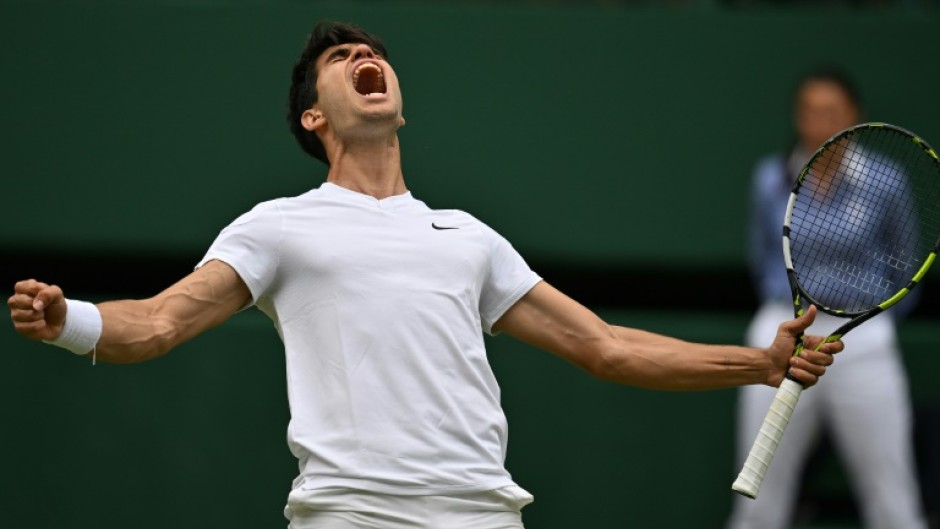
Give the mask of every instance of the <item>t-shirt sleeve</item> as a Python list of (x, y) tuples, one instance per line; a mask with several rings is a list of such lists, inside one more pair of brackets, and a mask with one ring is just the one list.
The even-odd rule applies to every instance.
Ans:
[(197, 264), (196, 269), (213, 260), (220, 260), (231, 266), (239, 275), (251, 292), (252, 304), (257, 303), (274, 281), (279, 259), (279, 248), (282, 220), (279, 208), (275, 202), (267, 202), (258, 205), (250, 211), (242, 215), (221, 231), (203, 258)]
[(484, 227), (484, 234), (488, 239), (490, 249), (489, 258), (489, 270), (481, 292), (480, 305), (481, 323), (485, 332), (492, 335), (498, 334), (491, 328), (500, 317), (540, 281), (541, 277), (536, 274), (507, 240), (488, 227)]

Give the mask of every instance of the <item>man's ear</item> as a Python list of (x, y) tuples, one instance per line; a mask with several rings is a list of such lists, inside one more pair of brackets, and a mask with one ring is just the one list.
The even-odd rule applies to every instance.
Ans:
[(326, 121), (321, 111), (315, 105), (302, 113), (300, 120), (301, 120), (301, 124), (304, 129), (312, 132), (322, 127), (326, 122)]

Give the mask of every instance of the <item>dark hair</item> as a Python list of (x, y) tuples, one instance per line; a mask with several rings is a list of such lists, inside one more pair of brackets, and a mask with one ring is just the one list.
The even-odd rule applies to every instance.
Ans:
[(314, 28), (300, 56), (293, 66), (288, 104), (287, 118), (291, 132), (301, 147), (305, 152), (329, 165), (329, 161), (322, 143), (314, 132), (303, 129), (300, 119), (304, 111), (312, 107), (318, 100), (316, 85), (317, 81), (316, 61), (325, 50), (333, 46), (352, 43), (361, 43), (369, 45), (378, 54), (386, 58), (388, 54), (381, 40), (355, 25), (331, 21), (320, 21)]
[[(799, 97), (804, 88), (811, 82), (822, 82), (831, 84), (839, 88), (861, 116), (864, 114), (860, 92), (855, 81), (845, 70), (833, 65), (820, 65), (803, 73), (798, 79), (792, 92), (791, 107), (791, 112), (796, 108)], [(789, 170), (784, 170), (785, 182), (788, 190), (797, 179), (797, 174), (789, 174)], [(795, 130), (786, 153), (791, 153), (799, 146), (799, 139)]]
[(800, 93), (807, 84), (811, 82), (824, 82), (837, 86), (845, 95), (853, 106), (861, 113), (863, 109), (861, 96), (857, 85), (853, 78), (845, 71), (838, 67), (831, 65), (822, 65), (808, 71), (800, 77), (794, 91), (794, 100), (798, 97)]

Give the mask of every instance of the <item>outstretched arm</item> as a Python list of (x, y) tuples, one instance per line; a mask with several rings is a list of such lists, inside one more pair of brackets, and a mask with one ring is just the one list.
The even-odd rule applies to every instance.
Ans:
[(712, 389), (760, 383), (778, 387), (788, 370), (793, 376), (808, 387), (814, 384), (832, 362), (832, 354), (842, 350), (842, 342), (823, 345), (819, 353), (811, 350), (819, 341), (819, 337), (806, 337), (806, 349), (798, 359), (791, 356), (796, 337), (811, 324), (815, 316), (815, 308), (810, 308), (803, 317), (781, 324), (775, 340), (767, 350), (735, 346), (698, 344), (640, 330), (608, 325), (591, 311), (543, 281), (537, 285), (502, 316), (493, 328), (535, 346), (556, 354), (600, 378), (634, 386), (656, 389), (679, 390)]
[[(96, 305), (102, 317), (101, 335), (95, 349), (97, 360), (113, 363), (136, 363), (161, 356), (177, 345), (224, 321), (250, 301), (250, 291), (235, 271), (222, 261), (211, 261), (154, 297), (148, 299), (112, 301)], [(65, 298), (60, 287), (32, 280), (16, 283), (14, 294), (8, 300), (15, 331), (28, 338), (49, 341), (58, 338), (68, 317)]]

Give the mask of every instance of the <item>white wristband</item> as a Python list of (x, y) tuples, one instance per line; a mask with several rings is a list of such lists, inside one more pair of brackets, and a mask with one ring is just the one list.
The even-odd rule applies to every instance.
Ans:
[(85, 355), (94, 349), (101, 335), (102, 329), (102, 319), (98, 308), (93, 304), (88, 302), (66, 299), (67, 312), (62, 332), (55, 340), (46, 341), (46, 343), (64, 348), (78, 355)]

